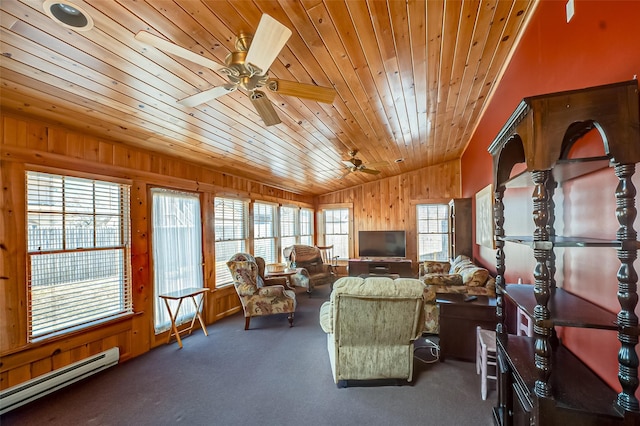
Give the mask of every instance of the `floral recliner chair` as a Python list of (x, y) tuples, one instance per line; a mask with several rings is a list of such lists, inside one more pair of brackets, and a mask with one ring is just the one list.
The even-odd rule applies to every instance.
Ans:
[(292, 245), (283, 250), (284, 257), (295, 264), (295, 268), (303, 268), (300, 272), (291, 277), (291, 281), (295, 287), (306, 287), (308, 293), (311, 293), (316, 285), (327, 284), (327, 283), (332, 285), (335, 279), (335, 272), (332, 265), (323, 263), (321, 251), (316, 247), (305, 245)]
[(234, 286), (242, 305), (245, 318), (245, 330), (249, 329), (249, 326), (251, 317), (269, 315), (283, 313), (288, 313), (288, 319), (291, 328), (293, 325), (294, 314), (296, 307), (296, 293), (292, 290), (286, 290), (284, 286), (280, 285), (271, 285), (265, 286), (264, 281), (259, 277), (258, 270), (258, 265), (254, 257), (247, 253), (237, 253), (226, 263), (231, 273)]

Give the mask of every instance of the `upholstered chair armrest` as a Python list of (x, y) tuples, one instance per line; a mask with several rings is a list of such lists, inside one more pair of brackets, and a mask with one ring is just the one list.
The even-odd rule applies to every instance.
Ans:
[(264, 287), (263, 287), (258, 290), (257, 294), (260, 296), (264, 296), (271, 297), (281, 295), (285, 294), (284, 293), (284, 286), (280, 285), (272, 285)]
[(320, 309), (320, 323), (321, 327), (325, 333), (329, 334), (333, 333), (333, 305), (329, 300), (323, 303)]

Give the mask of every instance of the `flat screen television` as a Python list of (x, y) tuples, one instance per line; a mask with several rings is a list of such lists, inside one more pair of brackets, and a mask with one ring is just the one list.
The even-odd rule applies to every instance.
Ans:
[(360, 258), (367, 257), (400, 258), (406, 257), (406, 238), (405, 231), (359, 231), (358, 238), (358, 254)]

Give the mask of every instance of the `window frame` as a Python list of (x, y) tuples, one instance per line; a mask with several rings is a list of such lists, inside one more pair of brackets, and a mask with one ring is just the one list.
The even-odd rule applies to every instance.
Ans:
[[(331, 238), (328, 238), (329, 235), (347, 235), (347, 249), (346, 257), (341, 257), (340, 248), (334, 244), (333, 255), (336, 256), (338, 261), (348, 261), (354, 251), (353, 236), (353, 222), (354, 218), (353, 213), (353, 208), (351, 204), (333, 204), (329, 205), (320, 206), (318, 210), (319, 239), (318, 245), (331, 245)], [(343, 234), (331, 234), (327, 233), (326, 213), (330, 211), (336, 211), (338, 210), (347, 210), (348, 214), (347, 227), (347, 233)]]
[[(25, 234), (27, 342), (33, 343), (89, 329), (99, 324), (121, 319), (134, 314), (132, 287), (131, 258), (131, 184), (128, 180), (49, 168), (34, 167), (25, 170), (25, 215), (27, 227)], [(34, 330), (35, 317), (46, 312), (41, 312), (34, 294), (37, 281), (45, 278), (61, 279), (65, 282), (45, 285), (49, 287), (60, 285), (57, 289), (59, 295), (63, 286), (72, 287), (84, 283), (78, 290), (71, 293), (74, 297), (64, 297), (64, 308), (73, 311), (72, 319), (48, 326), (38, 331)], [(89, 267), (72, 267), (74, 278), (58, 276), (43, 277), (34, 276), (35, 264), (48, 257), (58, 265), (67, 257), (82, 257), (83, 262), (93, 257), (108, 256), (111, 250), (115, 254), (102, 260), (104, 264), (88, 263)], [(86, 309), (92, 302), (83, 301), (81, 289), (111, 293), (102, 299), (95, 292), (89, 301), (101, 300), (100, 307), (92, 310)], [(31, 237), (31, 231), (39, 228), (51, 230), (45, 238), (35, 241), (39, 246), (35, 249)], [(106, 226), (105, 230), (112, 229), (111, 236), (107, 233), (100, 238), (100, 230)], [(96, 273), (110, 273), (109, 277), (97, 278)], [(58, 233), (60, 238), (56, 245), (52, 232)], [(53, 269), (54, 273), (66, 270), (58, 266)], [(43, 243), (51, 244), (52, 237), (55, 243), (43, 249)], [(91, 242), (87, 240), (86, 230), (90, 230)], [(46, 202), (31, 202), (32, 197)], [(31, 228), (28, 223), (35, 223), (36, 228)], [(61, 227), (56, 232), (56, 222)], [(84, 235), (79, 241), (77, 235)], [(74, 308), (73, 301), (79, 303)], [(75, 237), (76, 243), (70, 242)]]
[[(226, 263), (231, 256), (239, 251), (244, 252), (248, 252), (249, 234), (249, 200), (245, 199), (221, 195), (213, 197), (213, 214), (214, 218), (213, 222), (214, 228), (214, 252), (215, 288), (222, 288), (234, 285)], [(231, 224), (236, 224), (240, 223), (242, 228), (241, 235), (239, 238), (228, 238), (223, 234), (221, 239), (218, 230), (220, 226), (218, 214), (216, 213), (218, 209), (217, 205), (218, 199), (237, 206), (241, 205), (242, 214), (240, 219), (234, 218), (229, 218)], [(219, 258), (222, 254), (219, 246), (223, 243), (228, 243), (234, 241), (238, 242), (238, 246), (236, 247), (235, 251), (224, 258)], [(236, 227), (234, 225), (232, 234), (235, 234)], [(222, 279), (229, 278), (226, 280)]]
[[(201, 193), (155, 186), (150, 188), (151, 218), (151, 252), (153, 268), (151, 277), (154, 290), (154, 330), (156, 335), (160, 334), (169, 330), (171, 326), (171, 320), (170, 315), (166, 308), (165, 302), (158, 296), (163, 293), (195, 287), (204, 288), (204, 266), (202, 200)], [(200, 245), (196, 252), (200, 257), (191, 263), (198, 269), (186, 271), (176, 276), (171, 280), (174, 285), (164, 291), (158, 291), (158, 269), (156, 265), (156, 253), (158, 248), (156, 238), (158, 234), (155, 227), (156, 195), (165, 196), (183, 197), (187, 199), (197, 200), (197, 210), (195, 228)], [(180, 316), (175, 319), (177, 326), (186, 322), (191, 321), (195, 313), (195, 307), (192, 303), (185, 304), (178, 312), (175, 301), (167, 301), (170, 305), (174, 305), (172, 311)], [(186, 250), (178, 250), (181, 257), (185, 254)], [(176, 285), (180, 281), (184, 282), (182, 286)], [(193, 276), (184, 276), (189, 274)]]
[[(450, 206), (448, 202), (439, 201), (425, 202), (417, 203), (415, 212), (416, 216), (416, 256), (419, 263), (427, 260), (442, 261), (449, 261), (450, 249), (451, 242), (449, 241), (450, 235)], [(442, 244), (444, 245), (444, 251), (432, 252), (439, 254), (435, 256), (422, 255), (421, 251), (422, 245), (421, 240), (423, 235), (440, 235), (444, 236)], [(421, 221), (439, 221), (445, 224), (443, 232), (421, 232)], [(431, 218), (427, 217), (422, 220), (420, 210), (425, 207), (428, 208), (433, 207), (440, 208), (444, 208), (445, 214), (436, 218)], [(429, 225), (425, 228), (429, 229)]]
[[(279, 212), (278, 205), (273, 203), (256, 200), (252, 203), (252, 213), (253, 231), (251, 236), (253, 249), (252, 252), (255, 257), (262, 257), (266, 263), (276, 263), (279, 259), (278, 239), (279, 235)], [(269, 258), (268, 254), (262, 252), (258, 253), (256, 249), (256, 241), (265, 242), (271, 242), (271, 249), (273, 257)], [(258, 218), (264, 214), (258, 211), (264, 208), (270, 210), (270, 221), (258, 221)], [(266, 236), (258, 236), (262, 232), (257, 230), (264, 227), (267, 232)], [(267, 235), (269, 230), (272, 235)]]

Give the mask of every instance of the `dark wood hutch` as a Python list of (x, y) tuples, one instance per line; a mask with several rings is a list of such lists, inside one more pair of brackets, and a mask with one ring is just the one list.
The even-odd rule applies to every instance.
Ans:
[[(499, 425), (640, 424), (640, 408), (635, 393), (638, 387), (638, 319), (634, 312), (637, 302), (637, 275), (633, 265), (638, 250), (637, 233), (632, 226), (637, 213), (635, 202), (636, 190), (631, 179), (640, 160), (640, 142), (638, 82), (633, 81), (526, 98), (518, 106), (489, 148), (494, 166), (494, 203), (497, 273), (497, 299), (498, 403), (494, 410), (494, 421)], [(615, 193), (618, 229), (615, 241), (556, 235), (553, 194), (560, 183), (611, 166), (619, 181)], [(620, 309), (618, 316), (555, 286), (556, 259), (554, 249), (558, 247), (614, 247), (620, 262), (619, 270), (611, 272), (612, 280), (617, 280)], [(555, 333), (555, 326), (604, 329), (619, 333), (618, 376), (622, 390), (618, 394), (561, 344)], [(532, 186), (534, 233), (529, 236), (505, 235), (504, 199), (506, 188)], [(504, 277), (508, 264), (504, 250), (506, 243), (529, 244), (535, 258), (534, 285), (507, 284)], [(505, 322), (505, 303), (507, 299), (527, 312), (534, 320), (534, 337), (509, 335)], [(569, 159), (569, 151), (576, 141), (593, 129), (599, 131), (604, 142), (604, 157)], [(520, 162), (527, 166), (524, 172), (511, 177), (513, 167)]]

